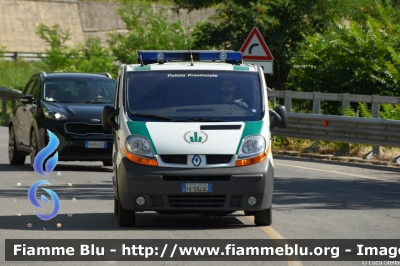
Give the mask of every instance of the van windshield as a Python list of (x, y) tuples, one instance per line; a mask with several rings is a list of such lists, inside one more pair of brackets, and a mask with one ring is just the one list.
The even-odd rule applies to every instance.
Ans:
[(206, 122), (255, 121), (263, 118), (263, 110), (261, 88), (259, 77), (256, 72), (234, 71), (146, 71), (128, 72), (127, 77), (126, 96), (128, 116), (135, 121), (197, 121)]

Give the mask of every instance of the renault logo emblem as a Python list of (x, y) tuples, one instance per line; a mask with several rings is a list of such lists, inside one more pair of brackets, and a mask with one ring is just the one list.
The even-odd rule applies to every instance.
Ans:
[(201, 160), (200, 156), (196, 155), (194, 157), (193, 155), (192, 162), (194, 166), (199, 166), (201, 162)]

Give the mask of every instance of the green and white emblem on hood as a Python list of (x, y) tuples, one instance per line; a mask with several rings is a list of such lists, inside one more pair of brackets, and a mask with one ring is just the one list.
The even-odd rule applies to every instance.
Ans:
[(205, 143), (208, 139), (208, 135), (204, 132), (202, 131), (189, 131), (184, 134), (184, 139), (187, 143), (196, 145)]

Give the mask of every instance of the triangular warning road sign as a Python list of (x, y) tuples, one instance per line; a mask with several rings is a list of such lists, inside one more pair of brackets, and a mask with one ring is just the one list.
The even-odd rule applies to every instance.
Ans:
[(242, 58), (245, 60), (265, 61), (274, 59), (266, 43), (260, 33), (256, 26), (254, 27), (247, 38), (240, 50), (242, 53)]

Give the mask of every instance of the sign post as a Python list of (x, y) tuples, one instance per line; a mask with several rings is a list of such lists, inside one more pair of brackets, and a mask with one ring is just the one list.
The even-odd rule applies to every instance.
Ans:
[(256, 26), (251, 31), (241, 48), (242, 56), (244, 63), (259, 65), (262, 67), (265, 74), (273, 74), (273, 57), (266, 43), (260, 33)]

